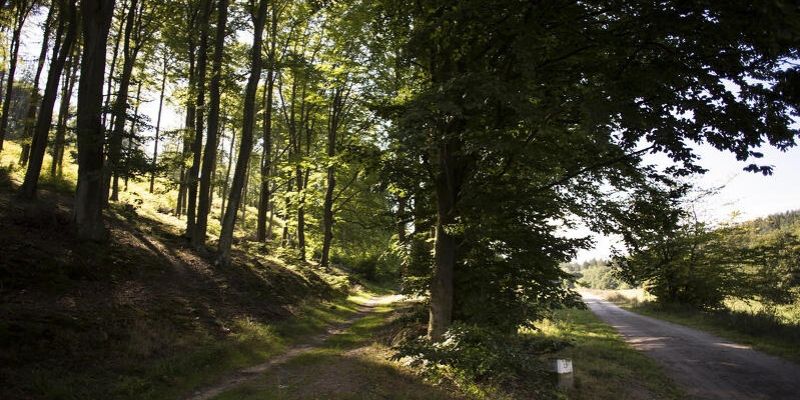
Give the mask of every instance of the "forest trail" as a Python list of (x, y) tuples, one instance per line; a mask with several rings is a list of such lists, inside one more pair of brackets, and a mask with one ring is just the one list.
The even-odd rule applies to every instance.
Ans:
[(685, 388), (687, 393), (697, 399), (751, 400), (770, 399), (797, 399), (800, 392), (800, 366), (791, 362), (753, 350), (748, 346), (740, 345), (701, 331), (630, 312), (592, 294), (582, 293), (583, 299), (591, 310), (602, 320), (615, 328), (630, 345), (658, 361), (664, 368), (666, 373)]
[(342, 335), (352, 326), (370, 315), (375, 314), (378, 307), (390, 305), (402, 299), (401, 295), (385, 295), (383, 296), (373, 296), (369, 298), (360, 305), (358, 312), (347, 320), (339, 324), (331, 326), (325, 333), (316, 336), (307, 341), (289, 349), (285, 352), (262, 363), (242, 370), (212, 385), (198, 390), (185, 399), (190, 400), (207, 400), (215, 398), (224, 393), (238, 388), (248, 383), (253, 382), (275, 367), (285, 364), (297, 358), (322, 348), (326, 342), (338, 335)]

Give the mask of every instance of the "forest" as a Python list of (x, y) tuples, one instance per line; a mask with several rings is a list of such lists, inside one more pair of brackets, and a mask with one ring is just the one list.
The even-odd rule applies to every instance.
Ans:
[[(374, 309), (386, 319), (383, 363), (402, 363), (429, 382), (451, 382), (379, 398), (436, 398), (449, 390), (484, 393), (485, 398), (551, 398), (555, 389), (538, 363), (577, 343), (579, 339), (550, 338), (559, 315), (585, 315), (580, 286), (608, 289), (643, 287), (660, 302), (717, 311), (734, 298), (770, 305), (795, 305), (800, 293), (800, 245), (796, 211), (742, 224), (712, 224), (697, 219), (688, 203), (694, 179), (706, 171), (696, 150), (707, 145), (740, 162), (746, 173), (772, 175), (774, 166), (763, 159), (763, 148), (792, 149), (800, 137), (800, 6), (789, 0), (759, 2), (430, 0), (0, 0), (0, 341), (4, 341), (0, 372), (8, 398), (181, 398), (243, 368), (262, 362), (332, 324), (369, 324)], [(607, 261), (571, 265), (578, 251), (594, 247), (593, 239), (563, 234), (581, 227), (622, 238), (623, 246)], [(574, 398), (593, 398), (586, 375)], [(392, 315), (382, 299), (404, 295)], [(339, 398), (301, 392), (285, 398)], [(97, 366), (78, 374), (74, 366), (95, 362)]]

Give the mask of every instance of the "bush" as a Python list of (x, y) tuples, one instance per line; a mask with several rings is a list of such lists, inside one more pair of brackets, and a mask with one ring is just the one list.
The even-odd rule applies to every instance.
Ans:
[(412, 366), (421, 367), (431, 373), (441, 368), (449, 368), (465, 379), (480, 381), (508, 382), (523, 377), (528, 377), (532, 374), (542, 374), (545, 370), (544, 362), (538, 361), (541, 354), (557, 351), (569, 345), (565, 342), (536, 338), (514, 334), (507, 334), (475, 325), (456, 323), (443, 335), (442, 341), (434, 342), (424, 337), (409, 340), (395, 347), (397, 352), (393, 359), (398, 360), (409, 356)]
[(374, 281), (377, 277), (378, 265), (378, 260), (376, 256), (370, 256), (370, 257), (358, 260), (353, 267), (353, 271), (365, 279), (370, 281)]

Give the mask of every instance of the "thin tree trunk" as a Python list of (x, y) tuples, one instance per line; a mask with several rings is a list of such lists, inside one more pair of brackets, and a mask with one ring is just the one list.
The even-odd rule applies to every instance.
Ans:
[(209, 86), (209, 94), (210, 98), (208, 118), (208, 128), (200, 182), (200, 189), (198, 201), (198, 212), (195, 227), (195, 233), (191, 235), (191, 241), (194, 247), (198, 249), (204, 248), (207, 230), (208, 216), (211, 210), (211, 188), (213, 171), (216, 169), (217, 143), (219, 123), (221, 73), (226, 31), (228, 0), (218, 0), (217, 28), (214, 53), (212, 63), (212, 74)]
[(305, 189), (302, 170), (299, 166), (296, 169), (296, 174), (295, 181), (299, 199), (298, 201), (297, 214), (297, 242), (299, 253), (299, 257), (301, 261), (306, 261), (305, 234), (305, 210), (304, 187)]
[(248, 226), (246, 225), (247, 197), (250, 179), (250, 168), (249, 163), (245, 173), (244, 183), (242, 191), (242, 198), (240, 207), (242, 226), (244, 230)]
[[(176, 216), (180, 216), (185, 212), (186, 196), (188, 188), (185, 162), (191, 150), (191, 139), (194, 135), (196, 111), (195, 99), (192, 91), (195, 87), (196, 77), (196, 71), (195, 54), (197, 50), (193, 37), (190, 32), (188, 43), (189, 78), (188, 76), (190, 93), (187, 99), (185, 123), (185, 129), (182, 142), (183, 146), (181, 158), (178, 196), (176, 204)], [(195, 25), (195, 17), (189, 18), (187, 31), (191, 32)]]
[(78, 178), (73, 216), (79, 237), (85, 240), (105, 240), (106, 234), (102, 216), (103, 196), (103, 151), (104, 131), (101, 121), (101, 112), (107, 38), (114, 6), (114, 0), (81, 0), (80, 4), (84, 45), (81, 61), (81, 72), (78, 93), (77, 133), (78, 139)]
[(236, 133), (235, 135), (235, 129), (232, 131), (228, 159), (227, 167), (225, 177), (225, 182), (223, 188), (222, 200), (222, 204), (220, 212), (220, 221), (222, 221), (224, 217), (225, 208), (225, 204), (228, 194), (229, 181), (233, 158), (234, 156), (234, 146)]
[(265, 106), (263, 125), (263, 142), (262, 157), (260, 165), (260, 173), (261, 177), (259, 201), (257, 215), (257, 227), (256, 240), (259, 242), (265, 242), (267, 238), (266, 220), (267, 214), (267, 208), (270, 196), (269, 189), (269, 178), (271, 151), (272, 146), (271, 139), (271, 101), (272, 97), (271, 92), (272, 88), (269, 82), (271, 79), (271, 70), (267, 77), (267, 85), (265, 86), (263, 102)]
[(31, 8), (31, 1), (25, 0), (20, 2), (16, 5), (15, 24), (12, 34), (9, 65), (5, 96), (3, 103), (3, 109), (0, 118), (0, 152), (3, 148), (3, 143), (6, 135), (8, 124), (8, 118), (11, 106), (11, 100), (12, 94), (18, 55), (20, 45), (21, 33), (24, 23)]
[(113, 78), (117, 63), (119, 49), (123, 35), (123, 27), (124, 27), (127, 4), (127, 0), (125, 0), (120, 8), (119, 21), (119, 25), (112, 54), (112, 59), (109, 70), (107, 81), (107, 95), (105, 96), (102, 117), (103, 126), (110, 130), (110, 124), (113, 125), (113, 115), (111, 115), (111, 121), (109, 126), (107, 124), (109, 115), (107, 111), (111, 103), (111, 99), (113, 91)]
[(26, 165), (29, 157), (30, 145), (26, 140), (33, 137), (35, 128), (37, 107), (39, 104), (39, 82), (46, 58), (48, 50), (51, 27), (55, 8), (55, 4), (52, 4), (49, 8), (48, 14), (45, 21), (42, 44), (32, 85), (31, 94), (25, 121), (25, 129), (23, 146), (20, 156), (20, 165)]
[(114, 121), (109, 141), (108, 168), (106, 180), (107, 184), (106, 191), (110, 190), (110, 200), (118, 202), (119, 194), (118, 178), (122, 165), (122, 147), (124, 131), (127, 121), (128, 92), (139, 46), (132, 43), (132, 37), (135, 27), (136, 13), (144, 11), (139, 6), (139, 2), (145, 0), (131, 0), (130, 8), (126, 20), (123, 43), (123, 62), (118, 91), (113, 107)]
[(75, 0), (68, 0), (69, 4), (62, 3), (60, 8), (60, 19), (56, 43), (54, 47), (54, 58), (51, 62), (44, 94), (42, 100), (32, 141), (30, 161), (25, 176), (24, 181), (19, 190), (18, 197), (25, 199), (33, 199), (36, 195), (37, 186), (47, 146), (53, 111), (58, 91), (58, 87), (67, 57), (71, 51), (77, 33)]
[(149, 192), (154, 193), (155, 172), (157, 166), (158, 148), (160, 137), (160, 131), (164, 98), (165, 96), (165, 87), (166, 83), (168, 62), (167, 63), (166, 52), (163, 58), (162, 75), (162, 79), (160, 88), (159, 105), (157, 116), (157, 123), (155, 128), (154, 149), (153, 151), (152, 168), (149, 185)]
[(71, 73), (65, 77), (62, 89), (62, 96), (59, 111), (59, 116), (55, 139), (53, 147), (51, 168), (50, 172), (51, 176), (62, 176), (63, 172), (63, 159), (65, 148), (66, 129), (69, 118), (69, 107), (74, 88), (75, 83), (77, 79), (77, 73), (79, 66), (79, 56), (78, 52), (79, 48), (76, 43), (74, 47), (75, 50), (70, 58), (69, 65), (70, 63)]
[(337, 135), (346, 99), (346, 93), (340, 88), (333, 89), (333, 95), (328, 121), (327, 149), (326, 153), (328, 166), (326, 170), (327, 179), (325, 195), (323, 203), (322, 223), (323, 239), (322, 253), (320, 260), (321, 267), (328, 268), (329, 264), (329, 256), (333, 238), (334, 211), (333, 213), (334, 193), (336, 184), (334, 158), (336, 155), (336, 147)]
[(210, 14), (212, 6), (211, 0), (204, 0), (201, 4), (201, 18), (199, 24), (201, 29), (200, 42), (198, 52), (197, 75), (195, 82), (197, 91), (197, 106), (194, 136), (192, 147), (192, 163), (188, 171), (187, 182), (188, 186), (187, 223), (186, 236), (191, 240), (195, 231), (198, 181), (202, 152), (202, 147), (205, 99), (205, 86), (207, 61), (208, 41), (208, 33)]
[(276, 62), (275, 58), (276, 54), (278, 13), (274, 6), (271, 15), (270, 44), (267, 63), (268, 67), (264, 96), (263, 145), (263, 151), (261, 167), (261, 183), (258, 209), (257, 228), (257, 241), (264, 242), (268, 240), (271, 235), (271, 223), (268, 230), (266, 218), (271, 196), (270, 189), (270, 179), (272, 143), (272, 128), (273, 96)]
[[(289, 234), (289, 214), (290, 204), (288, 196), (284, 194), (284, 206), (283, 217), (284, 225), (283, 223), (281, 246), (284, 247), (288, 247), (290, 243)], [(291, 191), (293, 183), (292, 179), (287, 179), (287, 192)]]
[[(137, 135), (137, 122), (139, 118), (139, 111), (141, 100), (141, 94), (143, 79), (138, 79), (137, 89), (133, 119), (131, 123), (131, 127), (130, 134), (127, 141), (127, 151), (122, 156), (126, 158), (125, 165), (127, 166), (134, 147), (134, 139)], [(126, 168), (124, 180), (124, 191), (128, 192), (128, 185), (130, 174)], [(115, 182), (118, 178), (118, 174), (114, 176)], [(114, 186), (118, 186), (116, 182)]]
[(250, 155), (252, 150), (255, 113), (255, 98), (262, 67), (262, 41), (267, 9), (268, 0), (258, 0), (258, 9), (253, 19), (254, 23), (253, 44), (250, 54), (251, 63), (250, 74), (246, 88), (244, 100), (243, 125), (242, 137), (240, 143), (240, 148), (233, 179), (233, 183), (227, 207), (223, 221), (219, 242), (219, 248), (218, 263), (225, 265), (230, 265), (230, 255), (237, 210), (241, 198)]

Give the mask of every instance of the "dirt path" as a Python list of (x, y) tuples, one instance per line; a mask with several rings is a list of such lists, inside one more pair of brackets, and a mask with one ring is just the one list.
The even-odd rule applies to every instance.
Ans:
[(390, 296), (372, 297), (359, 307), (359, 311), (345, 322), (331, 327), (325, 333), (315, 336), (305, 343), (293, 347), (285, 352), (262, 363), (242, 370), (213, 385), (200, 389), (185, 399), (189, 400), (208, 400), (257, 378), (274, 367), (281, 365), (297, 357), (310, 352), (318, 348), (328, 339), (343, 332), (354, 323), (368, 314), (379, 305), (391, 303), (397, 300), (397, 296), (391, 294)]
[(747, 346), (740, 345), (694, 329), (629, 312), (592, 294), (583, 293), (584, 300), (592, 311), (604, 321), (617, 329), (629, 344), (660, 362), (671, 377), (683, 386), (688, 394), (697, 399), (760, 400), (800, 399), (800, 366), (782, 359), (756, 351)]

